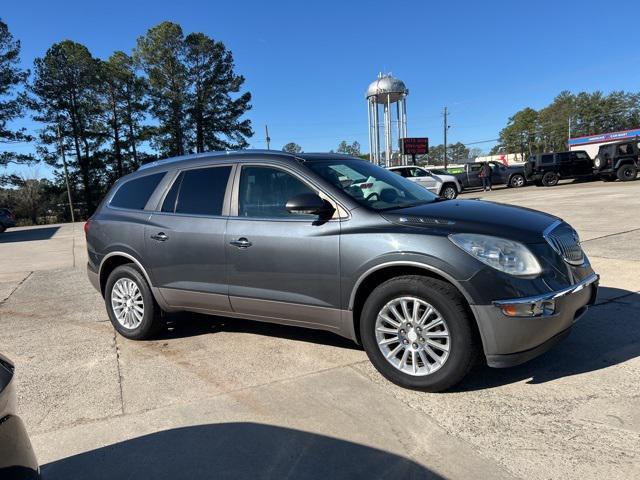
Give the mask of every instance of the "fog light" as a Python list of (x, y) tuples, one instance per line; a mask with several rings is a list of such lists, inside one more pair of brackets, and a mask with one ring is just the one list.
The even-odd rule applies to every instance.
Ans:
[(552, 315), (555, 311), (555, 300), (549, 300), (547, 301), (543, 301), (528, 303), (518, 303), (502, 305), (501, 309), (504, 315), (512, 317), (532, 317)]

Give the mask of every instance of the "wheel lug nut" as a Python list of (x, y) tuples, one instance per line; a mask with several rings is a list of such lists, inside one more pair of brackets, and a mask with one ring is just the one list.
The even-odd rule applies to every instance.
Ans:
[(421, 328), (419, 327), (418, 327), (415, 329), (419, 332), (421, 332)]
[(412, 327), (411, 323), (408, 323), (407, 326), (408, 328), (412, 328)]
[(405, 333), (406, 333), (404, 329), (401, 329), (400, 332), (403, 336)]
[(420, 338), (419, 341), (423, 343), (425, 342), (424, 338)]
[(417, 343), (413, 343), (413, 348), (418, 348), (418, 344)]
[(409, 343), (407, 339), (404, 339), (403, 342), (403, 344), (407, 345)]

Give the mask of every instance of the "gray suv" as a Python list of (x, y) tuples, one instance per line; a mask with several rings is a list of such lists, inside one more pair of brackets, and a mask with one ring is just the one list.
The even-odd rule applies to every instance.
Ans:
[(376, 368), (387, 378), (401, 386), (429, 391), (445, 390), (461, 380), (482, 352), (489, 366), (504, 367), (519, 364), (541, 354), (566, 335), (573, 324), (595, 300), (598, 280), (583, 252), (576, 232), (560, 219), (536, 211), (477, 200), (444, 200), (407, 179), (360, 159), (334, 154), (292, 154), (270, 151), (243, 151), (194, 155), (154, 162), (119, 180), (85, 226), (89, 259), (88, 277), (104, 297), (108, 314), (117, 332), (130, 339), (148, 339), (162, 327), (162, 312), (191, 311), (332, 331), (361, 344)]

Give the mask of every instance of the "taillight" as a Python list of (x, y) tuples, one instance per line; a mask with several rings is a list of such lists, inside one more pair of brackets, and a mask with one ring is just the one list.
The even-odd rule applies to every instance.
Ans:
[(84, 231), (85, 235), (88, 235), (89, 230), (91, 221), (90, 217), (84, 224)]

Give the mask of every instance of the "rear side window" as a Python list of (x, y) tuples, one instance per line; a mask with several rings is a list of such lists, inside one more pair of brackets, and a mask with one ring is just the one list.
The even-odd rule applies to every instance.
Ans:
[(541, 164), (552, 164), (554, 161), (554, 155), (552, 154), (541, 155)]
[(231, 169), (231, 166), (223, 166), (189, 170), (182, 172), (174, 183), (163, 203), (162, 211), (186, 214), (217, 216), (221, 215), (227, 185)]
[(569, 152), (563, 152), (558, 154), (558, 160), (561, 162), (569, 162), (571, 159), (571, 153)]
[(578, 160), (590, 160), (586, 152), (579, 151), (574, 153), (575, 157)]
[(111, 200), (110, 205), (114, 207), (138, 210), (143, 210), (150, 197), (164, 176), (166, 172), (154, 174), (130, 180), (120, 186)]

